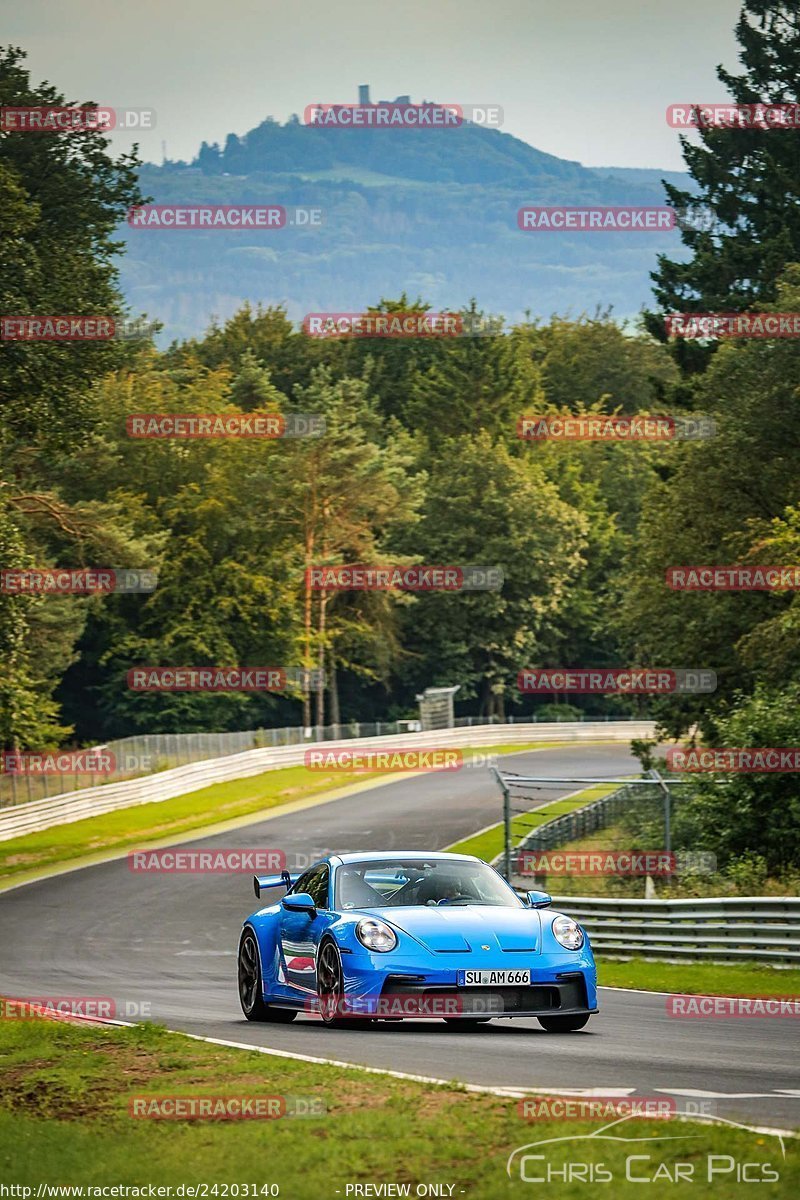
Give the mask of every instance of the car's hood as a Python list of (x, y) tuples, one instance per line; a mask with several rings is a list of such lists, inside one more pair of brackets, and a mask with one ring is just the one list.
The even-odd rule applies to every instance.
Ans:
[(480, 952), (487, 947), (493, 951), (527, 952), (539, 952), (541, 947), (540, 918), (537, 909), (473, 905), (443, 905), (378, 908), (370, 911), (370, 915), (376, 916), (408, 934), (434, 953)]

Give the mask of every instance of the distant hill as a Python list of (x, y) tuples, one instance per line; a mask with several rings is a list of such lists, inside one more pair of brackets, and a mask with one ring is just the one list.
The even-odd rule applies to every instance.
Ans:
[[(457, 308), (474, 296), (483, 308), (515, 321), (528, 310), (534, 317), (612, 307), (619, 317), (631, 317), (650, 302), (649, 274), (659, 251), (678, 252), (678, 232), (520, 232), (515, 219), (523, 204), (580, 205), (663, 205), (662, 173), (654, 169), (590, 168), (540, 151), (511, 135), (467, 124), (451, 130), (316, 129), (292, 119), (284, 125), (269, 118), (243, 137), (229, 135), (223, 148), (204, 144), (194, 162), (143, 166), (141, 188), (157, 203), (272, 203), (323, 208), (322, 228), (218, 232), (123, 230), (128, 249), (122, 263), (122, 283), (132, 309), (165, 322), (165, 337), (202, 333), (213, 316), (226, 318), (245, 301), (284, 304), (297, 322), (308, 311), (358, 311), (386, 296), (419, 295), (436, 308)], [(665, 177), (685, 185), (688, 177), (667, 171)]]

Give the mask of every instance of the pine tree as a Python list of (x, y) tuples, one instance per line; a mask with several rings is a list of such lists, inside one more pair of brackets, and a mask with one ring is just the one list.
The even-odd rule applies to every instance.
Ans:
[[(677, 262), (662, 254), (653, 277), (655, 294), (663, 311), (741, 311), (775, 299), (777, 278), (788, 263), (800, 261), (800, 131), (794, 128), (745, 128), (733, 126), (699, 128), (700, 145), (682, 137), (684, 160), (699, 189), (689, 192), (665, 183), (670, 204), (697, 216), (711, 209), (712, 228), (685, 228), (681, 239), (693, 254), (688, 262)], [(744, 72), (736, 75), (719, 66), (716, 73), (737, 104), (796, 104), (800, 74), (800, 8), (795, 1), (774, 3), (769, 0), (745, 0), (736, 31)], [(677, 349), (684, 366), (700, 365), (707, 357), (696, 344), (685, 343)], [(655, 335), (665, 339), (663, 316), (650, 312), (645, 321)]]

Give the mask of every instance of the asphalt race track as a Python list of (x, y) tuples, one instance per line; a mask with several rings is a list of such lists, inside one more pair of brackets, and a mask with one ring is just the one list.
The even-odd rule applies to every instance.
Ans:
[[(459, 1032), (439, 1021), (383, 1023), (361, 1030), (328, 1030), (317, 1019), (301, 1017), (286, 1027), (246, 1023), (240, 1012), (235, 979), (236, 952), (242, 919), (256, 907), (249, 875), (133, 874), (124, 858), (0, 893), (0, 993), (9, 996), (99, 996), (115, 998), (122, 1018), (127, 1004), (149, 1005), (150, 1017), (175, 1029), (297, 1053), (478, 1084), (531, 1089), (626, 1089), (641, 1095), (675, 1094), (680, 1109), (700, 1097), (713, 1103), (719, 1116), (788, 1129), (800, 1125), (800, 1061), (789, 1051), (794, 1032), (788, 1019), (679, 1020), (666, 1016), (664, 995), (601, 990), (601, 1011), (580, 1034), (548, 1035), (533, 1021), (495, 1021), (474, 1032)], [(275, 847), (291, 855), (335, 849), (437, 849), (500, 819), (500, 796), (487, 769), (469, 769), (402, 780), (297, 813), (280, 815), (216, 837), (192, 840), (193, 847)], [(506, 769), (555, 776), (613, 776), (638, 767), (621, 745), (606, 744), (509, 755), (502, 762)], [(773, 993), (782, 994), (779, 971)]]

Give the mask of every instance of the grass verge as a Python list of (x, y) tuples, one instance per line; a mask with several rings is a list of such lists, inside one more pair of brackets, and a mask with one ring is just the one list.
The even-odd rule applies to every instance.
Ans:
[[(736, 1182), (730, 1168), (708, 1181), (709, 1156), (724, 1155), (752, 1164), (751, 1173), (778, 1172), (778, 1181), (760, 1183), (759, 1197), (790, 1197), (800, 1192), (800, 1154), (796, 1141), (787, 1138), (785, 1161), (776, 1136), (686, 1121), (631, 1120), (611, 1132), (637, 1141), (587, 1141), (605, 1122), (523, 1120), (516, 1100), (329, 1066), (299, 1062), (205, 1044), (146, 1025), (125, 1029), (66, 1025), (58, 1021), (4, 1021), (0, 1021), (0, 1157), (3, 1181), (36, 1188), (40, 1184), (92, 1187), (119, 1185), (147, 1186), (220, 1185), (217, 1196), (272, 1195), (263, 1187), (275, 1184), (286, 1200), (321, 1200), (383, 1194), (362, 1185), (407, 1184), (413, 1197), (419, 1184), (446, 1185), (440, 1195), (488, 1200), (519, 1194), (519, 1168), (510, 1180), (505, 1165), (511, 1151), (542, 1139), (572, 1136), (580, 1140), (530, 1149), (546, 1158), (526, 1165), (530, 1177), (575, 1161), (612, 1173), (614, 1197), (640, 1196), (642, 1184), (626, 1181), (626, 1158), (638, 1154), (633, 1175), (653, 1177), (657, 1170), (673, 1172), (677, 1161), (691, 1165), (693, 1183), (657, 1190), (656, 1195), (707, 1197), (722, 1194), (720, 1184)], [(156, 1120), (131, 1117), (128, 1106), (135, 1096), (301, 1096), (325, 1115), (257, 1120)], [(587, 1195), (585, 1180), (553, 1179), (558, 1195), (569, 1200)], [(442, 1024), (441, 1037), (456, 1037)], [(237, 1183), (240, 1191), (221, 1190)]]
[(710, 963), (671, 963), (641, 958), (620, 961), (597, 955), (598, 977), (600, 985), (685, 994), (736, 996), (800, 996), (800, 970), (777, 968), (757, 963), (714, 964)]
[[(396, 780), (403, 777), (397, 772), (346, 773), (340, 770), (312, 771), (303, 765), (272, 770), (256, 776), (210, 786), (169, 800), (126, 808), (0, 842), (0, 883), (44, 872), (47, 868), (85, 858), (100, 857), (132, 847), (172, 838), (222, 822), (268, 812), (276, 807), (316, 797), (350, 786), (360, 787), (382, 779)], [(464, 749), (465, 759), (474, 754), (500, 754), (550, 749), (566, 744), (557, 742), (540, 742), (523, 745), (500, 744), (495, 746)]]

